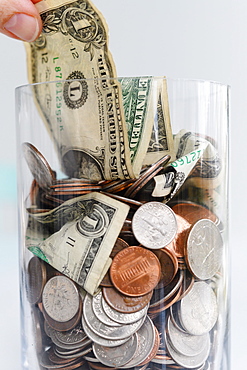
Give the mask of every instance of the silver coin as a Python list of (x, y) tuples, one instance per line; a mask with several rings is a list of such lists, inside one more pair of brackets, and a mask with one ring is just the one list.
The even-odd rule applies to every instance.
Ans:
[(77, 313), (79, 309), (80, 301), (79, 294), (77, 289), (75, 285), (71, 280), (64, 276), (55, 276), (48, 280), (43, 290), (42, 297), (43, 307), (47, 314), (54, 320), (58, 322), (66, 322), (72, 319)]
[(168, 337), (171, 344), (175, 350), (182, 354), (186, 356), (195, 356), (202, 352), (205, 346), (209, 347), (210, 343), (210, 338), (208, 333), (199, 336), (186, 333), (183, 332), (176, 328), (172, 321), (170, 317), (169, 317), (167, 321), (167, 337)]
[(119, 323), (120, 324), (129, 324), (137, 321), (144, 317), (147, 313), (149, 306), (149, 304), (140, 310), (133, 313), (122, 313), (113, 309), (114, 308), (110, 307), (102, 295), (102, 306), (107, 316), (108, 316), (113, 320)]
[[(100, 291), (97, 295), (93, 296), (92, 301), (92, 305), (94, 313), (99, 320), (103, 323), (110, 326), (119, 326), (121, 325), (108, 316), (103, 308), (102, 303), (102, 291)], [(88, 299), (90, 299), (89, 296)]]
[(109, 326), (104, 324), (99, 320), (98, 320), (93, 311), (92, 306), (92, 301), (88, 295), (84, 298), (83, 307), (83, 311), (85, 320), (88, 326), (98, 335), (106, 339), (110, 339), (117, 340), (124, 339), (131, 336), (133, 334), (140, 328), (143, 323), (144, 319), (143, 318), (136, 322), (131, 324), (118, 326)]
[(124, 365), (130, 361), (134, 355), (137, 347), (137, 335), (135, 334), (127, 341), (123, 344), (119, 346), (113, 348), (105, 347), (95, 343), (93, 345), (93, 351), (95, 355), (99, 360), (101, 363), (107, 366), (114, 367), (120, 367)]
[(188, 266), (191, 271), (198, 279), (202, 280), (206, 280), (212, 278), (217, 272), (220, 268), (222, 263), (223, 245), (223, 240), (220, 232), (218, 228), (215, 223), (208, 219), (202, 219), (194, 224), (190, 232), (187, 240), (186, 257), (187, 262)]
[(46, 189), (50, 187), (54, 181), (55, 179), (55, 175), (47, 161), (44, 157), (38, 150), (35, 146), (27, 142), (26, 142), (22, 145), (24, 156), (25, 158), (29, 168), (34, 178), (37, 182), (41, 188)]
[(85, 320), (83, 314), (81, 318), (83, 328), (88, 337), (94, 342), (104, 346), (113, 347), (119, 346), (120, 345), (126, 342), (129, 338), (128, 336), (127, 338), (120, 340), (115, 340), (109, 339), (111, 338), (106, 339), (100, 336), (91, 329), (87, 324)]
[(85, 333), (82, 328), (81, 324), (80, 324), (71, 330), (64, 332), (59, 331), (55, 331), (57, 337), (60, 341), (66, 345), (75, 345), (79, 344), (84, 341), (87, 337)]
[(147, 315), (143, 324), (139, 330), (137, 332), (138, 343), (135, 355), (134, 356), (130, 362), (123, 366), (120, 367), (124, 369), (129, 368), (131, 368), (137, 366), (145, 360), (151, 352), (154, 346), (155, 340), (155, 335), (156, 337), (154, 325), (151, 319), (150, 319)]
[(196, 369), (204, 364), (207, 359), (209, 355), (210, 349), (210, 345), (206, 346), (205, 347), (198, 355), (194, 356), (186, 356), (182, 354), (175, 350), (174, 349), (168, 340), (166, 343), (167, 351), (168, 349), (169, 354), (176, 363), (181, 366), (186, 368), (187, 369)]
[(59, 358), (68, 359), (73, 359), (81, 357), (91, 352), (92, 348), (93, 347), (89, 347), (80, 351), (75, 352), (71, 351), (63, 352), (59, 351), (56, 347), (54, 350), (54, 352)]
[(159, 249), (164, 247), (170, 243), (174, 238), (177, 232), (177, 224), (176, 217), (172, 209), (163, 203), (159, 202), (148, 202), (139, 207), (135, 213), (132, 220), (132, 228), (134, 235), (138, 242), (147, 248), (152, 249)]
[(180, 306), (180, 317), (181, 323), (184, 329), (189, 333), (193, 335), (202, 335), (210, 331), (214, 326), (217, 320), (218, 314), (218, 309), (216, 296), (214, 292), (210, 286), (205, 282), (195, 282), (192, 288), (185, 297), (181, 299)]

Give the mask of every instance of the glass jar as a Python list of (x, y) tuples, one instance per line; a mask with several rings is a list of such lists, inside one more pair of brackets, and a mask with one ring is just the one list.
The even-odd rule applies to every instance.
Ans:
[(22, 369), (106, 369), (110, 368), (223, 370), (230, 369), (229, 350), (228, 162), (229, 87), (216, 82), (197, 80), (169, 79), (144, 76), (114, 79), (68, 80), (22, 86), (16, 89), (16, 102), (18, 145), (18, 160), (20, 276), (22, 341)]

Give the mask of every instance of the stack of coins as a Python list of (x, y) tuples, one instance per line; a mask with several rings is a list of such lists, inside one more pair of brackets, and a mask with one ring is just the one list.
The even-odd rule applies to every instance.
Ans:
[(130, 210), (110, 255), (112, 262), (97, 291), (93, 296), (83, 290), (80, 286), (36, 256), (31, 257), (26, 270), (27, 297), (32, 309), (34, 320), (34, 333), (38, 360), (42, 369), (136, 369), (140, 370), (183, 369), (210, 369), (211, 353), (217, 342), (217, 327), (219, 319), (218, 296), (223, 255), (223, 241), (221, 235), (220, 220), (213, 212), (201, 205), (178, 197), (173, 201), (166, 204), (160, 199), (152, 197), (152, 189), (155, 175), (162, 172), (170, 158), (166, 156), (151, 166), (143, 168), (140, 177), (135, 180), (124, 180), (94, 182), (86, 180), (70, 179), (57, 180), (54, 172), (38, 150), (30, 144), (25, 143), (24, 150), (27, 161), (34, 178), (30, 191), (30, 203), (27, 209), (30, 217), (56, 207), (71, 198), (94, 192), (101, 192), (130, 206)]

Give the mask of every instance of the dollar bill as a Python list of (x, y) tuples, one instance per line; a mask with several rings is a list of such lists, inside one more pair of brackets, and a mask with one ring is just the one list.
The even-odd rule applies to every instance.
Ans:
[(144, 160), (144, 164), (149, 165), (155, 162), (161, 158), (166, 155), (170, 155), (171, 159), (170, 160), (171, 162), (176, 159), (175, 150), (172, 131), (170, 119), (169, 106), (168, 94), (167, 89), (167, 82), (163, 78), (158, 90), (158, 98), (156, 113), (154, 123), (152, 127), (152, 131), (146, 155)]
[[(58, 218), (64, 221), (60, 229), (38, 243), (37, 240), (42, 239), (42, 233), (40, 227), (30, 231), (30, 223), (27, 232), (27, 236), (26, 240), (29, 250), (56, 269), (76, 282), (91, 294), (95, 293), (111, 262), (110, 255), (127, 215), (129, 210), (129, 206), (102, 194), (94, 192), (74, 199), (67, 202), (52, 211), (41, 214), (29, 215), (35, 220), (36, 224), (40, 222), (46, 231), (49, 224), (55, 223), (55, 231), (58, 226), (56, 224)], [(39, 234), (35, 236), (35, 230)], [(47, 230), (44, 236), (47, 237)], [(31, 223), (31, 228), (35, 224)]]
[[(121, 86), (116, 77), (115, 65), (108, 47), (108, 31), (106, 23), (102, 15), (89, 0), (67, 1), (63, 0), (44, 0), (36, 5), (40, 13), (43, 23), (42, 33), (38, 40), (32, 43), (26, 44), (28, 64), (29, 83), (47, 82), (48, 83), (34, 85), (33, 90), (37, 105), (56, 148), (63, 170), (68, 177), (89, 178), (93, 180), (110, 179), (126, 179), (135, 177), (131, 164), (127, 133), (122, 102)], [(49, 82), (54, 80), (58, 82), (50, 84)]]
[(124, 78), (119, 80), (121, 84), (122, 88), (123, 103), (128, 135), (131, 160), (133, 166), (133, 170), (136, 176), (138, 176), (143, 165), (151, 165), (162, 157), (168, 154), (171, 156), (171, 160), (175, 159), (174, 154), (173, 138), (172, 133), (169, 116), (168, 101), (165, 79), (161, 78), (148, 77)]

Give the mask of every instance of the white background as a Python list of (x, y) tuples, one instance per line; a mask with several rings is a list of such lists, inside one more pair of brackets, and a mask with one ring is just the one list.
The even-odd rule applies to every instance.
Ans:
[[(173, 77), (214, 80), (231, 86), (231, 161), (230, 184), (231, 188), (230, 205), (230, 231), (232, 291), (232, 369), (243, 369), (246, 365), (246, 341), (247, 323), (246, 317), (247, 297), (246, 283), (247, 279), (246, 214), (247, 203), (246, 198), (246, 186), (247, 178), (245, 157), (247, 128), (247, 4), (245, 0), (106, 0), (95, 0), (94, 3), (106, 18), (110, 32), (110, 49), (113, 55), (119, 76), (150, 75), (163, 75)], [(17, 215), (16, 186), (15, 172), (16, 168), (15, 139), (15, 113), (14, 90), (16, 86), (27, 83), (24, 47), (22, 43), (0, 35), (0, 123), (1, 127), (0, 144), (0, 239), (1, 243), (0, 266), (0, 340), (1, 368), (20, 369), (20, 343), (18, 274)]]

